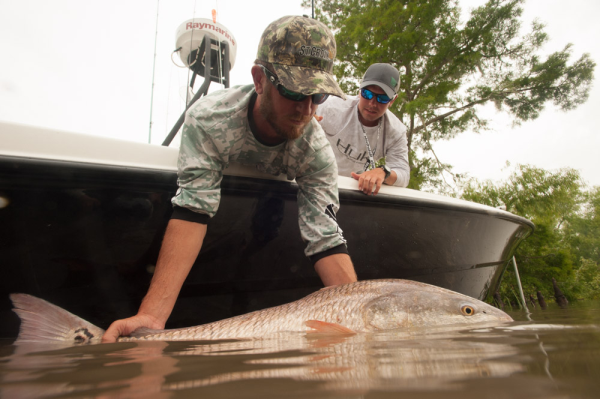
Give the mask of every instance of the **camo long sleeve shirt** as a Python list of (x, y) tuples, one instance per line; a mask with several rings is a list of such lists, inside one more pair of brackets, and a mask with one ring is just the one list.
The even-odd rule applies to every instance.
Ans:
[(204, 97), (191, 107), (186, 116), (178, 161), (178, 192), (171, 202), (175, 205), (212, 217), (216, 214), (221, 198), (220, 186), (224, 171), (233, 161), (273, 175), (286, 174), (289, 180), (295, 179), (298, 185), (299, 224), (302, 238), (307, 244), (305, 251), (306, 256), (314, 255), (345, 243), (342, 233), (335, 219), (335, 213), (339, 208), (337, 180), (337, 167), (334, 154), (319, 124), (313, 118), (302, 136), (295, 140), (289, 140), (277, 146), (267, 146), (260, 143), (251, 131), (248, 119), (248, 106), (255, 91), (253, 85), (245, 85), (216, 92)]

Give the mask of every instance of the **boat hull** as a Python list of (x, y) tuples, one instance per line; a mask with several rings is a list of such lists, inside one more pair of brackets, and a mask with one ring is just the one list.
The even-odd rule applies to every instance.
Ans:
[[(8, 294), (15, 292), (28, 293), (48, 300), (105, 328), (115, 319), (133, 315), (149, 285), (163, 235), (171, 213), (170, 200), (176, 189), (175, 171), (9, 156), (0, 156), (0, 195), (5, 205), (0, 211), (0, 261), (3, 277), (0, 284), (0, 337), (15, 337), (20, 323), (12, 312)], [(455, 202), (386, 194), (367, 196), (356, 190), (340, 189), (341, 208), (337, 216), (355, 266), (359, 279), (399, 278), (416, 280), (446, 288), (483, 300), (496, 289), (505, 266), (517, 246), (533, 229), (531, 222), (505, 212), (465, 207)], [(199, 324), (295, 300), (319, 289), (322, 285), (310, 262), (304, 255), (304, 245), (299, 233), (296, 201), (297, 185), (292, 182), (225, 175), (222, 184), (222, 201), (217, 215), (211, 220), (201, 253), (185, 283), (168, 324), (172, 328)]]

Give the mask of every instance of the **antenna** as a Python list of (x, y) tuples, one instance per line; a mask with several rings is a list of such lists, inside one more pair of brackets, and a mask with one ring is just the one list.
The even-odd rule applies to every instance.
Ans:
[[(197, 75), (203, 76), (205, 81), (192, 99), (186, 102), (186, 108), (162, 144), (164, 146), (168, 146), (176, 135), (184, 121), (186, 111), (203, 95), (207, 94), (211, 81), (222, 84), (227, 88), (230, 86), (230, 80), (229, 73), (235, 62), (237, 43), (235, 39), (225, 26), (208, 19), (196, 18), (183, 22), (179, 27), (176, 33), (176, 46), (180, 59), (188, 69), (194, 73), (189, 83), (192, 88)], [(216, 20), (216, 12), (212, 15)]]
[(152, 122), (153, 108), (153, 101), (155, 73), (156, 58), (157, 38), (158, 27), (159, 7), (159, 0), (157, 0), (157, 14), (156, 18), (155, 37), (154, 56), (153, 65), (151, 92), (150, 116), (148, 143), (151, 143)]

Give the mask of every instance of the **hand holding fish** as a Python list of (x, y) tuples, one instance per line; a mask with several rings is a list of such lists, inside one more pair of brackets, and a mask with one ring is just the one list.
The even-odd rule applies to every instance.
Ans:
[(118, 338), (122, 336), (129, 336), (134, 331), (142, 327), (158, 330), (164, 329), (164, 323), (162, 323), (153, 316), (145, 314), (138, 314), (128, 318), (115, 321), (111, 324), (102, 337), (102, 343), (108, 343), (117, 342)]

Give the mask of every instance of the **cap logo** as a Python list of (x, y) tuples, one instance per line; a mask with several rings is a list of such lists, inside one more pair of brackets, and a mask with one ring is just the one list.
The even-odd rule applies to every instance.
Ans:
[(332, 58), (329, 55), (329, 51), (325, 49), (314, 46), (301, 46), (297, 54), (303, 56), (308, 56), (328, 60)]
[(392, 76), (391, 81), (391, 87), (395, 88), (397, 84), (396, 78), (395, 80)]

